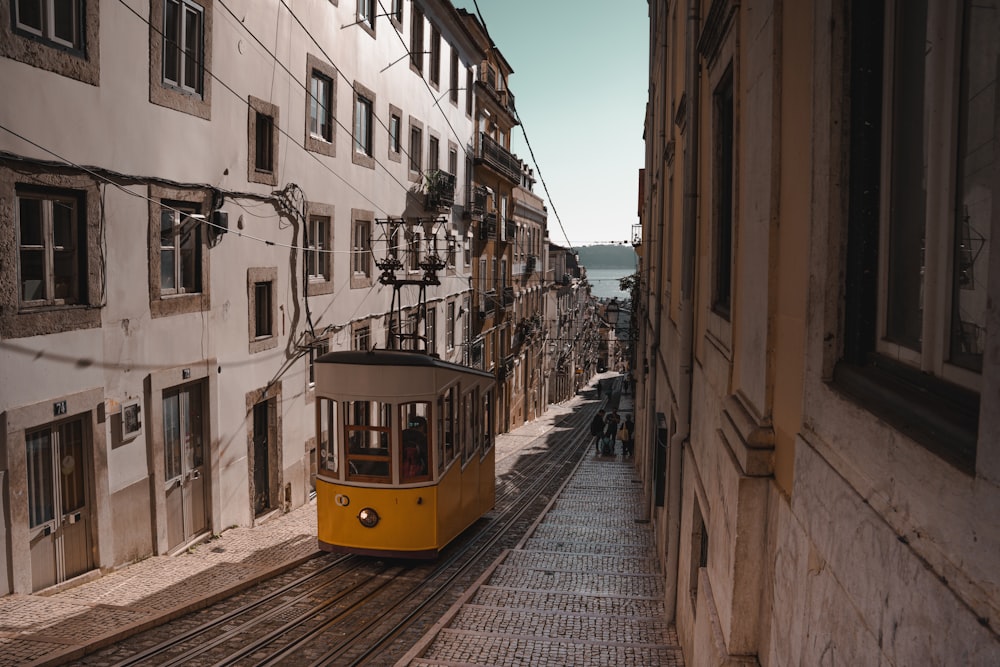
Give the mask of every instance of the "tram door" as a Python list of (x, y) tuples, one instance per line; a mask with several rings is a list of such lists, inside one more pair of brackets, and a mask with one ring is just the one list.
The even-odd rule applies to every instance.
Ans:
[(26, 451), (32, 587), (34, 591), (59, 583), (90, 570), (93, 566), (89, 496), (89, 482), (84, 431), (85, 420), (80, 418), (62, 424), (49, 426), (26, 434)]
[(173, 550), (207, 529), (204, 472), (204, 445), (202, 388), (200, 384), (192, 384), (164, 392), (163, 404), (164, 451), (168, 544), (168, 550)]

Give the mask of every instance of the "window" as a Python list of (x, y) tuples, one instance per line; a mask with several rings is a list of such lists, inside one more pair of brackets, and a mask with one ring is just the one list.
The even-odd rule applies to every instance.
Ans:
[(419, 175), (422, 170), (422, 128), (414, 125), (411, 121), (409, 155), (410, 159), (409, 166), (409, 171), (413, 174)]
[(375, 97), (374, 93), (360, 84), (355, 84), (354, 125), (353, 137), (354, 141), (353, 159), (354, 163), (374, 170), (375, 163), (373, 149), (373, 113)]
[(317, 358), (329, 352), (330, 346), (328, 339), (315, 339), (309, 347), (308, 356), (308, 383), (310, 387), (314, 387), (316, 379), (315, 368), (315, 362)]
[(449, 93), (451, 103), (457, 105), (459, 97), (459, 55), (456, 48), (452, 47), (450, 53), (450, 77), (449, 84), (450, 88)]
[(432, 355), (436, 352), (436, 306), (428, 306), (426, 313), (425, 325), (426, 351)]
[(356, 96), (355, 117), (355, 128), (354, 132), (355, 146), (355, 151), (367, 155), (371, 155), (372, 148), (371, 131), (372, 116), (371, 111), (372, 106), (371, 101), (360, 95)]
[(278, 167), (277, 163), (278, 149), (278, 107), (263, 100), (250, 96), (248, 100), (249, 124), (248, 181), (277, 186), (278, 178)]
[(274, 135), (273, 119), (266, 114), (260, 112), (256, 112), (255, 133), (256, 140), (255, 151), (255, 169), (259, 171), (269, 172), (273, 172), (273, 162), (274, 156), (272, 150), (272, 142)]
[(307, 53), (306, 76), (308, 82), (305, 117), (305, 129), (304, 146), (307, 150), (330, 156), (336, 156), (336, 124), (335, 120), (336, 100), (336, 87), (337, 73), (335, 69), (323, 60)]
[(372, 219), (367, 216), (359, 217), (360, 212), (355, 211), (351, 240), (352, 254), (351, 264), (352, 268), (352, 288), (367, 287), (371, 285), (371, 239)]
[(397, 29), (401, 28), (403, 20), (403, 0), (391, 0), (390, 18), (396, 25)]
[(717, 87), (713, 97), (715, 127), (714, 131), (715, 151), (714, 197), (715, 221), (713, 233), (713, 265), (712, 310), (728, 320), (730, 316), (731, 300), (733, 220), (734, 156), (733, 75), (730, 66)]
[(420, 270), (421, 254), (421, 232), (414, 230), (410, 233), (409, 242), (409, 270), (415, 272)]
[(309, 128), (311, 136), (330, 142), (333, 140), (332, 103), (333, 81), (325, 75), (313, 70), (310, 83), (309, 114)]
[(357, 5), (357, 18), (358, 24), (366, 28), (369, 32), (373, 32), (375, 28), (375, 19), (376, 15), (375, 8), (375, 0), (358, 0)]
[(201, 95), (203, 91), (204, 67), (203, 59), (204, 47), (204, 12), (201, 6), (184, 0), (164, 0), (163, 47), (163, 81), (186, 92)]
[(197, 293), (201, 291), (201, 245), (202, 227), (200, 214), (197, 209), (181, 202), (163, 202), (160, 215), (160, 295)]
[[(149, 0), (150, 19), (149, 96), (152, 103), (209, 120), (211, 116), (212, 29), (213, 3), (190, 0)], [(97, 3), (84, 2), (88, 5)]]
[(369, 325), (357, 325), (352, 332), (352, 350), (368, 351), (371, 347), (371, 331)]
[(431, 30), (430, 57), (430, 80), (433, 85), (438, 86), (440, 82), (441, 58), (441, 43), (442, 43), (440, 30), (435, 26), (432, 25)]
[[(984, 147), (996, 145), (998, 51), (995, 36), (1000, 28), (995, 10), (970, 1), (923, 0), (919, 2), (853, 3), (851, 59), (861, 65), (852, 68), (849, 161), (850, 172), (844, 355), (833, 376), (837, 385), (857, 397), (888, 422), (961, 469), (972, 472), (975, 466), (983, 334), (985, 325), (988, 252), (998, 156)], [(950, 16), (961, 30), (939, 30), (942, 17)]]
[(330, 266), (330, 218), (323, 216), (310, 216), (306, 252), (306, 259), (307, 275), (311, 281), (328, 281), (331, 275)]
[(423, 71), (424, 55), (424, 17), (422, 9), (415, 4), (412, 7), (411, 25), (410, 56), (411, 68), (422, 75)]
[(389, 156), (397, 161), (400, 161), (401, 147), (401, 133), (402, 129), (401, 122), (401, 114), (398, 109), (390, 108), (389, 133)]
[(273, 336), (271, 311), (272, 299), (272, 282), (256, 282), (254, 286), (255, 326), (254, 331), (255, 338), (261, 338)]
[(15, 0), (11, 3), (14, 14), (14, 24), (17, 30), (36, 37), (55, 46), (78, 50), (83, 49), (83, 20), (84, 10), (82, 0)]
[(18, 272), (19, 300), (22, 307), (41, 306), (70, 305), (85, 302), (86, 228), (81, 217), (82, 204), (80, 195), (69, 193), (33, 192), (17, 188), (17, 235), (19, 251)]
[(448, 172), (454, 176), (458, 175), (457, 171), (458, 159), (457, 148), (451, 146), (449, 147), (448, 162)]
[(434, 445), (430, 440), (430, 427), (432, 423), (430, 407), (430, 403), (424, 402), (403, 403), (400, 407), (400, 420), (401, 466), (400, 475), (402, 484), (428, 480), (433, 469), (430, 455)]
[(439, 170), (439, 162), (440, 142), (438, 138), (432, 135), (429, 138), (428, 165), (428, 170), (432, 172)]
[(362, 479), (372, 481), (391, 482), (391, 461), (389, 443), (391, 428), (391, 404), (372, 401), (343, 401), (344, 428), (347, 445), (346, 465), (349, 479)]
[(251, 268), (247, 270), (248, 324), (249, 350), (251, 354), (274, 348), (278, 346), (278, 338), (275, 326), (277, 319), (277, 267)]
[(449, 301), (446, 305), (446, 349), (449, 351), (453, 350), (455, 345), (455, 301)]
[(473, 113), (473, 102), (474, 80), (472, 68), (467, 68), (466, 77), (466, 86), (465, 90), (466, 94), (466, 108), (465, 112), (467, 116), (471, 117)]

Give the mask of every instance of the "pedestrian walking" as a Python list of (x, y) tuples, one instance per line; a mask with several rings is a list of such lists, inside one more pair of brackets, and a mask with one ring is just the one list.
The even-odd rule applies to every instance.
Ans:
[(597, 455), (601, 454), (601, 440), (604, 432), (606, 421), (605, 416), (605, 412), (602, 408), (593, 418), (590, 425), (590, 432), (594, 439), (594, 440)]
[(623, 456), (630, 457), (633, 455), (634, 447), (634, 424), (631, 415), (627, 415), (624, 422), (619, 430), (619, 438), (622, 442)]
[(611, 413), (607, 415), (604, 432), (605, 455), (612, 456), (615, 454), (615, 443), (620, 421), (617, 409), (613, 409)]

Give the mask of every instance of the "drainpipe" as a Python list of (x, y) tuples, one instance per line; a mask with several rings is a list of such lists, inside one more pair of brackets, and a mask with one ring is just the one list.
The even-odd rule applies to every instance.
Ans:
[(694, 323), (694, 290), (698, 188), (699, 109), (700, 89), (700, 63), (697, 53), (697, 45), (700, 35), (700, 0), (689, 0), (688, 5), (685, 64), (686, 76), (685, 87), (687, 94), (686, 128), (687, 140), (684, 156), (684, 185), (682, 219), (682, 230), (679, 365), (677, 402), (678, 408), (676, 431), (670, 442), (667, 463), (668, 487), (666, 612), (668, 620), (675, 621), (678, 590), (679, 551), (681, 512), (682, 449), (690, 441)]

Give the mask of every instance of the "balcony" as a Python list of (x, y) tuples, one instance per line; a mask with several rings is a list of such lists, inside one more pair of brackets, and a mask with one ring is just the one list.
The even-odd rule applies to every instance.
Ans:
[(479, 185), (474, 187), (469, 193), (469, 199), (466, 205), (466, 212), (469, 218), (482, 220), (485, 214), (489, 197), (489, 190), (484, 186)]
[(454, 205), (456, 184), (456, 176), (442, 170), (433, 170), (426, 175), (426, 203), (425, 208), (429, 210), (446, 210)]
[(485, 240), (496, 239), (497, 233), (497, 213), (485, 213), (479, 225), (479, 239), (485, 241)]
[(480, 136), (479, 149), (476, 159), (477, 164), (485, 164), (501, 176), (509, 180), (515, 185), (520, 184), (521, 164), (518, 158), (504, 148), (487, 134), (481, 131)]
[(504, 231), (503, 240), (509, 243), (514, 243), (517, 230), (516, 223), (512, 220), (507, 219), (504, 224)]
[(512, 308), (515, 302), (515, 296), (513, 287), (504, 287), (502, 291), (502, 306), (507, 309)]
[(535, 270), (537, 263), (537, 257), (534, 255), (528, 255), (525, 262), (524, 269), (524, 273), (528, 275), (532, 274)]

